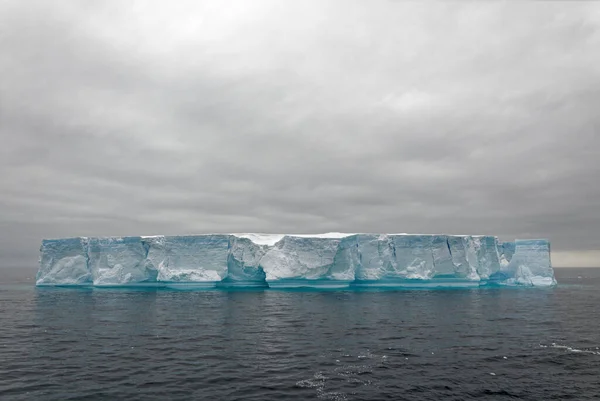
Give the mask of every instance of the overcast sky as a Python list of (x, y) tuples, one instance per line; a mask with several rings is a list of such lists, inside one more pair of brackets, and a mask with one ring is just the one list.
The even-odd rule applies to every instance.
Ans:
[(0, 0), (0, 264), (35, 267), (41, 238), (70, 236), (176, 234), (249, 231), (302, 233), (331, 231), (354, 232), (470, 233), (499, 235), (501, 239), (540, 237), (552, 240), (554, 265), (600, 265), (600, 2), (411, 3), (390, 1), (103, 1), (99, 2)]

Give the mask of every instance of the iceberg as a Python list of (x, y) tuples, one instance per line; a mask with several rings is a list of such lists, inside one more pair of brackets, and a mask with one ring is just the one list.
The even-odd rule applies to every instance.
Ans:
[(36, 285), (85, 285), (92, 282), (92, 277), (88, 255), (88, 238), (78, 238), (47, 240), (43, 240), (40, 250), (40, 265), (36, 277)]
[(156, 269), (158, 273), (155, 281), (163, 283), (169, 287), (195, 287), (212, 286), (226, 277), (227, 271), (227, 260), (229, 239), (229, 235), (203, 235), (199, 236), (163, 236), (147, 237), (143, 239), (148, 247), (147, 260)]
[(382, 286), (453, 286), (479, 286), (495, 267), (494, 262), (499, 259), (493, 257), (497, 241), (495, 237), (434, 235), (360, 235), (358, 249), (360, 260), (358, 265), (355, 285)]
[(261, 266), (260, 262), (266, 253), (269, 247), (263, 244), (258, 244), (247, 238), (231, 236), (229, 240), (226, 265), (227, 269), (226, 276), (219, 284), (220, 287), (267, 287), (265, 270)]
[(341, 238), (306, 237), (290, 236), (286, 235), (267, 250), (258, 263), (265, 271), (267, 283), (272, 287), (315, 287), (328, 288), (347, 287), (354, 279), (354, 264), (343, 263), (343, 259), (335, 259), (340, 249)]
[(225, 288), (231, 287), (294, 288), (305, 287), (325, 289), (373, 287), (457, 287), (510, 286), (543, 287), (556, 285), (550, 257), (550, 243), (546, 240), (516, 240), (512, 242), (500, 242), (497, 237), (476, 235), (360, 234), (327, 233), (310, 235), (270, 234), (214, 234), (179, 236), (88, 237), (43, 240), (40, 250), (40, 264), (36, 279), (37, 286), (142, 286), (190, 289)]
[(89, 269), (91, 273), (93, 285), (98, 286), (117, 286), (121, 285), (156, 282), (157, 275), (157, 271), (152, 265), (148, 263), (147, 256), (148, 250), (140, 237), (116, 237), (114, 238), (90, 238), (88, 242), (88, 248), (87, 250)]
[(550, 245), (548, 241), (544, 240), (517, 240), (513, 243), (510, 243), (504, 250), (506, 260), (492, 279), (500, 284), (509, 285), (532, 286), (550, 286), (556, 284), (550, 259)]

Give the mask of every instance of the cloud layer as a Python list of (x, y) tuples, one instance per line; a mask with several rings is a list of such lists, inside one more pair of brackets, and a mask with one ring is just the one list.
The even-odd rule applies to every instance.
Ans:
[(328, 231), (482, 233), (506, 238), (547, 237), (568, 264), (589, 264), (589, 251), (600, 250), (600, 5), (595, 3), (485, 3), (422, 4), (401, 2), (315, 1), (290, 3), (277, 1), (201, 2), (44, 2), (13, 0), (0, 4), (0, 256), (5, 264), (35, 265), (40, 238), (82, 235), (122, 235), (257, 231), (306, 233)]

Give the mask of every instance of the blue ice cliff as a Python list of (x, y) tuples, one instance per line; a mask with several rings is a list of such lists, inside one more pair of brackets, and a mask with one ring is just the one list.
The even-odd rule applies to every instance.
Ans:
[(502, 286), (551, 286), (556, 284), (550, 258), (550, 243), (546, 240), (520, 240), (502, 243), (492, 236), (419, 235), (405, 234), (349, 234), (330, 233), (315, 235), (218, 234), (187, 236), (175, 236), (76, 238), (43, 240), (40, 251), (40, 265), (36, 280), (37, 286), (144, 286), (178, 288), (255, 287), (289, 288), (300, 287), (331, 288), (364, 287), (453, 287)]

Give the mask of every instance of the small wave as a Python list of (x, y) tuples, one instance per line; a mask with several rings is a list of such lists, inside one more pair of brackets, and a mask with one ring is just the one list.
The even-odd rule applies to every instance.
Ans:
[(362, 353), (358, 355), (358, 359), (371, 359), (375, 357), (375, 355), (368, 351), (366, 353)]
[(317, 396), (319, 399), (323, 399), (337, 401), (343, 401), (348, 400), (348, 398), (346, 394), (341, 392), (321, 392), (317, 389)]
[(580, 349), (572, 347), (567, 345), (563, 345), (555, 343), (553, 343), (549, 346), (541, 344), (540, 345), (541, 348), (548, 348), (563, 349), (570, 352), (577, 353), (583, 353), (596, 355), (600, 355), (600, 349), (599, 347), (595, 347), (595, 349)]
[(297, 387), (312, 388), (316, 388), (317, 397), (320, 399), (332, 400), (337, 401), (343, 401), (348, 399), (345, 393), (336, 391), (330, 392), (325, 391), (325, 383), (327, 378), (322, 372), (318, 372), (314, 374), (313, 378), (305, 380), (298, 381), (296, 384)]
[(322, 372), (319, 372), (315, 373), (312, 379), (308, 379), (299, 381), (296, 384), (297, 387), (310, 388), (322, 388), (325, 386), (325, 382), (326, 378), (323, 374)]

